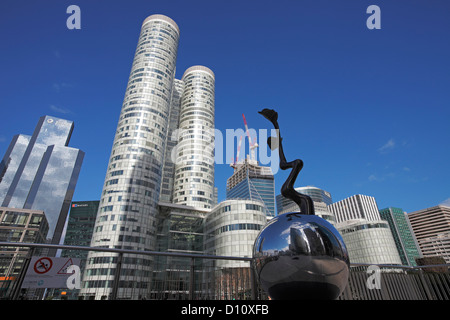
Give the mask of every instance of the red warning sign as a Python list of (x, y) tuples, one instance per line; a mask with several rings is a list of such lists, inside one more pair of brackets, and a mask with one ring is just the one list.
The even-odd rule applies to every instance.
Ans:
[(34, 271), (38, 274), (43, 274), (49, 272), (52, 267), (53, 263), (51, 259), (47, 257), (42, 257), (35, 262), (34, 267)]
[(63, 266), (57, 273), (58, 274), (70, 274), (67, 271), (68, 268), (73, 265), (72, 259), (70, 257), (65, 264)]

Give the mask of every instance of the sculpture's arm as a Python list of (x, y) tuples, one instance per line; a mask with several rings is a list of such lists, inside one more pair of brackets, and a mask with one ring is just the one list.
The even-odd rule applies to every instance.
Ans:
[(303, 166), (303, 161), (299, 159), (287, 163), (282, 145), (282, 140), (278, 123), (277, 121), (278, 115), (276, 111), (269, 109), (264, 109), (258, 112), (261, 114), (272, 123), (277, 131), (277, 144), (275, 145), (272, 137), (269, 137), (268, 142), (269, 146), (273, 151), (277, 146), (279, 149), (280, 167), (283, 171), (291, 167), (292, 170), (281, 189), (281, 194), (285, 197), (295, 202), (299, 206), (301, 214), (306, 214), (315, 215), (314, 208), (312, 199), (310, 197), (297, 192), (294, 188), (294, 184), (297, 177)]

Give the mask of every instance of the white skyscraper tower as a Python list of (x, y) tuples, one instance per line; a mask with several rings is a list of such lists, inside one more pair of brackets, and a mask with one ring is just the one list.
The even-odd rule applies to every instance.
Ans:
[[(214, 166), (200, 163), (195, 150), (205, 150), (205, 145), (212, 138), (202, 131), (214, 127), (214, 73), (206, 67), (196, 66), (188, 69), (181, 80), (174, 79), (179, 38), (179, 28), (173, 20), (163, 15), (152, 15), (144, 20), (134, 58), (110, 157), (91, 243), (91, 247), (98, 247), (137, 250), (156, 250), (156, 238), (158, 221), (159, 201), (171, 202), (176, 190), (193, 190), (192, 184), (195, 184), (195, 199), (192, 193), (187, 201), (175, 198), (178, 203), (207, 208), (204, 204), (211, 206), (214, 184)], [(115, 272), (118, 261), (117, 254), (89, 252), (80, 295), (86, 298), (106, 299), (110, 297), (115, 277)], [(125, 255), (122, 262), (117, 297), (124, 299), (138, 299), (148, 296), (154, 265), (152, 256)], [(194, 138), (185, 146), (182, 140), (174, 141), (172, 135), (179, 125), (191, 131)], [(174, 164), (171, 158), (171, 151), (182, 143), (185, 156), (180, 167)], [(183, 171), (183, 178), (179, 177), (179, 171)]]
[(173, 202), (198, 208), (210, 209), (213, 203), (214, 187), (214, 99), (215, 95), (214, 88), (215, 79), (214, 74), (210, 69), (202, 66), (193, 66), (183, 74), (184, 90), (181, 102), (178, 143), (176, 153), (176, 159)]

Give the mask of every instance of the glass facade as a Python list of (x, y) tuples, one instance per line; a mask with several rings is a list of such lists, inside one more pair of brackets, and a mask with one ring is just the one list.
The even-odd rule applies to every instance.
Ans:
[(276, 215), (275, 210), (275, 186), (274, 177), (271, 171), (270, 167), (263, 167), (246, 159), (245, 159), (244, 163), (235, 165), (235, 170), (232, 176), (228, 179), (227, 184), (226, 196), (227, 200), (232, 199), (244, 199), (260, 201), (264, 203), (267, 217), (273, 217)]
[(412, 232), (409, 222), (407, 219), (406, 214), (401, 208), (390, 207), (390, 208), (381, 209), (379, 212), (382, 219), (388, 222), (391, 230), (403, 265), (417, 266), (415, 258), (419, 258), (420, 254), (416, 242), (415, 237)]
[(84, 152), (67, 146), (69, 142), (74, 126), (72, 121), (49, 116), (45, 116), (40, 118), (32, 137), (20, 135), (14, 137), (2, 161), (0, 170), (2, 177), (0, 184), (0, 202), (4, 207), (21, 208), (44, 211), (49, 227), (47, 237), (54, 243), (60, 243), (61, 237), (84, 156)]
[[(99, 201), (77, 201), (71, 203), (66, 232), (64, 240), (64, 245), (83, 246), (90, 246), (90, 240), (93, 232), (98, 209), (99, 205)], [(87, 251), (73, 250), (62, 250), (61, 256), (66, 257), (71, 257), (80, 258), (82, 266), (80, 268), (83, 266), (87, 256)]]

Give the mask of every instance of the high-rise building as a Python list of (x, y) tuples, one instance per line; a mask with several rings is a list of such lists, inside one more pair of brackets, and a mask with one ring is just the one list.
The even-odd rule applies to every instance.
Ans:
[(415, 259), (420, 257), (420, 253), (417, 246), (417, 242), (413, 233), (405, 212), (400, 208), (390, 207), (388, 208), (382, 209), (379, 211), (382, 219), (388, 222), (397, 247), (398, 252), (402, 261), (402, 265), (416, 266), (417, 264)]
[(450, 220), (450, 207), (442, 205), (436, 206), (413, 212), (407, 214), (411, 226), (419, 245), (419, 247), (424, 257), (429, 257), (439, 255), (443, 256), (446, 261), (450, 261), (450, 248), (449, 244)]
[[(93, 232), (99, 205), (99, 200), (94, 201), (76, 201), (72, 202), (69, 214), (64, 241), (64, 245), (81, 246), (90, 246), (90, 241)], [(83, 270), (87, 255), (87, 251), (79, 250), (69, 250), (63, 249), (61, 255), (62, 257), (80, 258), (80, 269)]]
[(275, 187), (274, 176), (270, 167), (261, 166), (254, 160), (252, 160), (247, 157), (244, 161), (234, 165), (234, 171), (231, 177), (227, 179), (226, 199), (245, 199), (259, 201), (263, 202), (266, 208), (266, 214), (269, 219), (276, 215), (275, 208)]
[[(305, 187), (299, 187), (294, 189), (298, 192), (310, 196), (313, 201), (315, 212), (316, 215), (326, 220), (334, 225), (336, 222), (334, 215), (326, 206), (332, 203), (332, 198), (330, 193), (326, 191), (316, 187), (312, 186), (307, 186)], [(289, 212), (297, 212), (300, 210), (297, 204), (291, 200), (285, 197), (281, 194), (276, 196), (277, 208), (278, 214), (281, 214)]]
[(370, 196), (362, 195), (355, 195), (327, 206), (329, 210), (334, 213), (337, 221), (336, 228), (340, 232), (347, 247), (351, 263), (387, 264), (396, 265), (402, 264), (392, 233), (387, 222), (381, 218), (375, 198)]
[(214, 199), (214, 116), (215, 112), (214, 97), (214, 90), (215, 76), (211, 70), (202, 66), (195, 66), (186, 70), (182, 78), (184, 89), (181, 100), (178, 143), (176, 151), (176, 157), (173, 202), (193, 207), (211, 209)]
[(327, 207), (334, 213), (337, 223), (354, 219), (362, 219), (366, 220), (371, 221), (381, 220), (377, 205), (374, 197), (363, 195), (358, 194), (347, 198), (337, 202), (331, 204)]
[[(5, 242), (43, 243), (45, 243), (48, 230), (48, 224), (44, 212), (39, 210), (21, 209), (16, 209), (0, 207), (0, 241)], [(10, 296), (12, 289), (16, 283), (23, 269), (23, 265), (30, 248), (18, 247), (0, 247), (0, 299)], [(39, 249), (35, 250), (34, 255), (39, 255)]]
[[(3, 207), (28, 209), (44, 211), (49, 227), (47, 239), (56, 245), (60, 243), (70, 205), (84, 156), (84, 152), (68, 146), (74, 125), (72, 121), (49, 116), (43, 116), (39, 120), (32, 136), (16, 135), (9, 146), (0, 165), (0, 203)], [(48, 254), (53, 254), (53, 250)]]
[[(90, 246), (139, 250), (171, 250), (170, 246), (164, 246), (165, 238), (157, 236), (160, 226), (172, 226), (178, 216), (174, 211), (182, 209), (171, 205), (185, 206), (187, 210), (209, 210), (213, 204), (214, 194), (213, 131), (214, 125), (214, 73), (204, 66), (194, 66), (187, 69), (181, 80), (175, 79), (175, 70), (180, 30), (176, 23), (168, 17), (161, 15), (151, 15), (143, 21), (118, 124), (103, 188), (96, 222)], [(132, 259), (124, 259), (117, 297), (124, 299), (137, 299), (151, 296), (151, 280), (158, 272), (154, 257), (137, 256)], [(90, 252), (80, 294), (84, 297), (97, 299), (108, 298), (111, 293), (117, 259), (116, 255)]]

